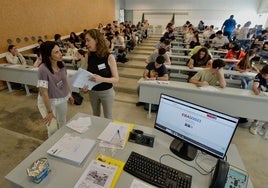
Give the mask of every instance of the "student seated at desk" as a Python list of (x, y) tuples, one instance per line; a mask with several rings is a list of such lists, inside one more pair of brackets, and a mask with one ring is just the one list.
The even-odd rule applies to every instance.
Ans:
[(33, 49), (34, 53), (34, 54), (38, 54), (39, 50), (40, 50), (40, 46), (44, 41), (42, 39), (38, 39), (37, 43), (38, 41), (38, 46), (37, 47)]
[[(268, 65), (266, 65), (261, 69), (260, 73), (257, 74), (254, 80), (253, 87), (253, 92), (256, 94), (254, 95), (259, 95), (263, 92), (267, 93), (268, 91)], [(265, 135), (265, 138), (268, 139), (268, 132), (265, 133), (265, 129), (267, 130), (268, 128), (268, 122), (263, 123), (265, 124), (259, 124), (261, 123), (257, 120), (254, 120), (251, 125), (249, 130), (250, 132), (251, 133), (255, 135), (258, 133), (261, 135)]]
[(87, 65), (88, 67), (87, 62), (87, 51), (83, 50), (84, 49), (79, 49), (77, 52), (76, 59), (74, 63), (75, 69), (78, 70), (80, 68), (87, 70)]
[(62, 51), (62, 53), (65, 49), (66, 51), (63, 41), (61, 39), (61, 35), (60, 34), (56, 34), (55, 33), (54, 38), (55, 41)]
[[(168, 79), (168, 73), (166, 68), (164, 64), (165, 62), (165, 58), (163, 56), (159, 55), (156, 59), (156, 60), (151, 62), (147, 64), (143, 73), (143, 78), (146, 80), (158, 80), (167, 81)], [(137, 101), (136, 106), (140, 106), (146, 104), (142, 102), (138, 102)], [(139, 86), (138, 88), (138, 94), (139, 92)], [(153, 109), (155, 107), (154, 105)]]
[(35, 67), (40, 67), (38, 66), (42, 63), (42, 59), (40, 49), (37, 53), (37, 57), (33, 65)]
[[(241, 48), (241, 46), (237, 44), (234, 44), (234, 47), (232, 49), (228, 50), (227, 54), (225, 56), (226, 59), (230, 59), (241, 60), (246, 54)], [(229, 62), (227, 63), (226, 63), (228, 67), (226, 68), (229, 70), (233, 70), (234, 68), (237, 64), (237, 62)]]
[[(203, 47), (201, 47), (195, 54), (191, 56), (191, 57), (187, 63), (187, 66), (191, 69), (195, 68), (193, 67), (198, 67), (207, 68), (211, 67), (213, 60), (212, 62), (212, 57), (209, 53), (207, 48)], [(193, 72), (189, 72), (188, 75), (188, 81), (195, 73)]]
[(258, 54), (261, 58), (268, 59), (268, 41), (264, 42), (264, 43)]
[(212, 58), (208, 51), (208, 49), (204, 47), (201, 47), (196, 53), (192, 55), (187, 64), (187, 65), (189, 68), (200, 67), (206, 68), (211, 67), (212, 62)]
[(169, 40), (165, 40), (164, 37), (161, 37), (159, 42), (155, 45), (155, 47), (157, 50), (161, 48), (164, 48), (169, 55), (172, 53), (171, 48), (171, 44)]
[(211, 68), (202, 70), (197, 72), (189, 81), (189, 82), (197, 85), (198, 87), (211, 85), (214, 86), (218, 85), (222, 88), (226, 87), (226, 82), (224, 77), (223, 68), (225, 65), (224, 61), (220, 59), (217, 59), (213, 61), (212, 66)]
[(143, 76), (145, 80), (163, 80), (167, 81), (168, 79), (168, 75), (167, 70), (164, 64), (165, 62), (165, 58), (163, 56), (159, 55), (156, 59), (155, 61), (148, 63), (145, 70), (144, 71)]
[(145, 61), (146, 64), (149, 64), (151, 62), (155, 62), (156, 58), (159, 56), (163, 56), (165, 60), (164, 64), (166, 65), (170, 65), (171, 63), (169, 55), (167, 54), (165, 49), (164, 48), (160, 48), (160, 49), (157, 50), (159, 51), (156, 51), (148, 57)]
[[(246, 54), (241, 60), (235, 67), (234, 69), (242, 73), (251, 72), (253, 70), (257, 72), (259, 72), (258, 68), (252, 63), (251, 62), (252, 58), (255, 57), (255, 51), (253, 50), (249, 50)], [(247, 76), (243, 77), (237, 77), (241, 79), (241, 85), (242, 89), (248, 89), (249, 85), (249, 84), (253, 79), (250, 77)]]
[(19, 64), (26, 65), (26, 61), (22, 54), (18, 52), (18, 50), (16, 46), (14, 45), (9, 45), (8, 48), (8, 52), (6, 54), (6, 59), (8, 63), (13, 64)]
[(224, 45), (229, 43), (229, 41), (227, 37), (225, 36), (223, 36), (223, 34), (221, 30), (220, 30), (216, 32), (215, 36), (212, 40), (212, 43), (211, 44), (214, 49), (219, 50), (223, 49), (223, 47)]
[(73, 39), (69, 39), (67, 43), (68, 44), (68, 48), (66, 53), (65, 56), (70, 56), (74, 58), (77, 56), (77, 52), (78, 50), (75, 46), (75, 41)]

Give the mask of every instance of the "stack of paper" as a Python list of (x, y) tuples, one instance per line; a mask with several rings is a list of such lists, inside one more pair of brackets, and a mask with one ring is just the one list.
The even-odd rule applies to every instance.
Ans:
[(71, 80), (72, 84), (73, 87), (82, 88), (86, 85), (87, 85), (89, 90), (91, 90), (95, 85), (100, 84), (96, 82), (90, 81), (90, 77), (94, 76), (93, 75), (92, 73), (85, 70), (81, 68), (79, 68), (75, 75), (74, 74)]
[(67, 125), (66, 123), (66, 126), (80, 133), (83, 133), (87, 131), (91, 125), (91, 118), (89, 117), (81, 117), (76, 120), (74, 120), (70, 121)]
[(89, 154), (95, 145), (95, 140), (93, 140), (85, 138), (84, 139), (77, 136), (74, 136), (68, 133), (66, 133), (63, 137), (54, 144), (47, 152), (49, 154), (53, 156), (67, 161), (68, 162), (73, 163), (77, 165), (81, 165), (82, 163)]
[(107, 156), (100, 154), (99, 154), (96, 159), (99, 161), (104, 162), (104, 163), (117, 166), (118, 168), (115, 175), (114, 176), (113, 180), (110, 187), (113, 188), (115, 187), (118, 180), (121, 174), (121, 173), (123, 170), (125, 164), (124, 162)]
[(100, 141), (99, 147), (104, 147), (118, 149), (124, 149), (125, 143), (127, 142), (129, 134), (129, 132), (133, 129), (134, 125), (132, 124), (119, 124), (111, 122), (108, 125), (104, 130), (98, 137), (98, 138)]
[(113, 165), (105, 163), (100, 161), (94, 160), (93, 159), (82, 175), (79, 179), (74, 188), (86, 187), (103, 188), (110, 188), (118, 168), (118, 166)]

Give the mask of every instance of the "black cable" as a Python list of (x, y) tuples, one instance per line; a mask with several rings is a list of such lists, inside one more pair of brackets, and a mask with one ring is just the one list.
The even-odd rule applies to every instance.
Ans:
[[(161, 154), (159, 161), (161, 162), (159, 163), (163, 163), (161, 161), (163, 157), (168, 156), (173, 158), (181, 162), (187, 166), (194, 169), (195, 170), (202, 175), (207, 175), (211, 174), (211, 173), (214, 169), (216, 167), (213, 167), (211, 171), (207, 172), (204, 170), (206, 173), (201, 172), (200, 170), (195, 167), (188, 164), (178, 158), (175, 157), (169, 154), (163, 154), (162, 156)], [(202, 168), (201, 168), (202, 170), (204, 169)]]

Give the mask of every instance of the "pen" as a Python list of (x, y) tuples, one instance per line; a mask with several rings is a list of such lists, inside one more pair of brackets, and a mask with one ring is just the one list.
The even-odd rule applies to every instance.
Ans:
[(120, 140), (121, 140), (120, 130), (118, 128), (117, 132)]

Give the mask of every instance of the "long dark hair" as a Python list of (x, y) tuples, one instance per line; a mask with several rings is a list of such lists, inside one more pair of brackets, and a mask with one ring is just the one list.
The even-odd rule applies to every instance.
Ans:
[[(210, 56), (208, 52), (208, 49), (205, 47), (203, 47), (199, 49), (196, 54), (192, 55), (195, 56), (198, 60), (202, 60), (206, 62), (209, 60)], [(201, 52), (205, 52), (205, 56), (202, 58), (200, 58), (200, 54)]]
[[(50, 70), (50, 72), (54, 74), (54, 72), (52, 68), (51, 60), (50, 59), (52, 51), (52, 50), (56, 45), (58, 46), (56, 42), (52, 41), (45, 41), (47, 42), (43, 42), (40, 47), (41, 57), (42, 55), (42, 62), (40, 63), (44, 63), (46, 67)], [(64, 66), (63, 62), (59, 61), (58, 63), (57, 61), (57, 64), (59, 68), (63, 68)]]

